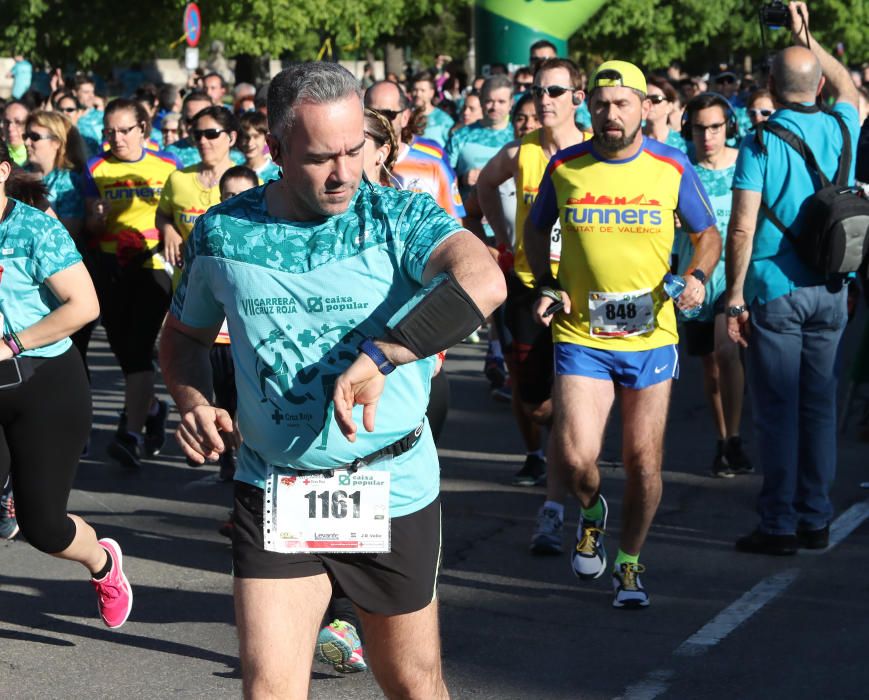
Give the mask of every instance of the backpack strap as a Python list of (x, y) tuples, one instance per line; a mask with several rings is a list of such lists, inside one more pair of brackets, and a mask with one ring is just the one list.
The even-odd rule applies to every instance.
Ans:
[(848, 183), (852, 159), (852, 143), (850, 133), (841, 115), (833, 109), (825, 113), (835, 118), (842, 134), (843, 146), (843, 151), (840, 159), (838, 171), (835, 178), (835, 185), (842, 187), (848, 187)]
[[(762, 152), (767, 153), (766, 147), (763, 141), (763, 132), (767, 131), (774, 134), (794, 149), (802, 157), (809, 169), (817, 174), (822, 188), (832, 184), (821, 170), (811, 149), (800, 137), (776, 122), (766, 121), (755, 126), (757, 141)], [(844, 152), (840, 158), (839, 167), (836, 176), (836, 185), (846, 185), (851, 161), (851, 139), (843, 119), (837, 112), (824, 110), (835, 118), (842, 132)], [(762, 199), (760, 208), (767, 217), (789, 240), (792, 244), (796, 244), (796, 235), (788, 229), (767, 204)], [(802, 109), (796, 111), (815, 112), (820, 111), (816, 107)]]

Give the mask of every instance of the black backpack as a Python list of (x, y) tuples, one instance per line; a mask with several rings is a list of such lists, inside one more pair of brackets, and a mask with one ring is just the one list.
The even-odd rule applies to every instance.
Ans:
[[(820, 169), (813, 153), (805, 141), (776, 122), (769, 121), (758, 124), (756, 130), (759, 145), (764, 152), (763, 131), (769, 132), (777, 136), (799, 153), (811, 172), (815, 172), (821, 187), (805, 201), (805, 217), (801, 232), (797, 235), (787, 228), (765, 202), (761, 204), (762, 210), (770, 220), (791, 242), (801, 260), (814, 270), (824, 275), (846, 274), (858, 271), (869, 256), (869, 200), (863, 197), (861, 189), (847, 185), (852, 160), (850, 135), (842, 117), (834, 111), (824, 111), (836, 119), (842, 133), (843, 147), (835, 182), (831, 183)], [(817, 108), (805, 108), (801, 111), (816, 111)]]

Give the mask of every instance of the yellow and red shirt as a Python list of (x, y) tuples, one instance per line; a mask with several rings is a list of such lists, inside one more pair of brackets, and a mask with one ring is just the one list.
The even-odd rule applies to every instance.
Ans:
[[(167, 154), (144, 149), (141, 158), (136, 161), (122, 161), (109, 153), (96, 156), (89, 161), (85, 176), (84, 191), (86, 197), (102, 199), (106, 204), (106, 230), (97, 243), (102, 252), (116, 255), (123, 264), (134, 260), (146, 250), (153, 250), (159, 245), (160, 239), (155, 220), (157, 208), (162, 191), (171, 173), (177, 169), (179, 163)], [(154, 253), (142, 262), (141, 266), (150, 269), (163, 269), (163, 257)]]
[[(559, 151), (549, 163), (530, 215), (535, 228), (549, 232), (556, 219), (561, 221), (562, 249), (557, 281), (571, 298), (571, 314), (559, 314), (553, 324), (553, 341), (617, 351), (647, 350), (678, 342), (674, 307), (662, 290), (662, 279), (669, 269), (674, 236), (674, 216), (677, 212), (685, 230), (697, 234), (715, 224), (715, 216), (705, 191), (687, 157), (678, 150), (645, 137), (641, 150), (630, 159), (608, 160), (595, 151), (593, 140)], [(596, 332), (590, 320), (602, 297), (638, 298), (647, 295), (652, 327), (648, 332), (610, 336)]]
[(214, 205), (220, 203), (220, 191), (217, 185), (207, 188), (202, 185), (198, 176), (200, 165), (196, 164), (171, 173), (163, 189), (158, 206), (158, 210), (167, 217), (171, 218), (176, 229), (185, 242), (188, 238), (198, 217)]
[[(527, 260), (524, 243), (524, 226), (539, 191), (539, 186), (549, 163), (549, 158), (539, 142), (542, 130), (538, 129), (525, 135), (521, 140), (518, 155), (516, 183), (516, 204), (514, 258), (514, 272), (526, 287), (535, 287), (535, 281)], [(557, 275), (561, 248), (560, 222), (556, 221), (552, 229), (550, 244), (550, 262), (553, 275)]]

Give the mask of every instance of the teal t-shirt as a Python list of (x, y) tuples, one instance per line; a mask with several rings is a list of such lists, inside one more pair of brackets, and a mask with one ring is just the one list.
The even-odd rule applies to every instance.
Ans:
[(463, 127), (453, 133), (446, 147), (446, 152), (451, 166), (459, 177), (474, 169), (481, 169), (505, 145), (514, 139), (513, 131), (509, 124), (506, 128), (498, 130), (482, 125), (480, 121), (476, 123)]
[(435, 108), (432, 113), (427, 116), (426, 127), (422, 137), (436, 141), (441, 147), (445, 147), (449, 138), (449, 133), (455, 122), (447, 113), (440, 109)]
[[(18, 332), (33, 325), (62, 304), (45, 284), (45, 280), (82, 260), (70, 235), (58, 220), (28, 205), (12, 200), (14, 204), (11, 212), (0, 224), (0, 265), (4, 269), (0, 278), (0, 311), (3, 315), (3, 333)], [(55, 357), (69, 348), (71, 341), (68, 337), (38, 348), (25, 350), (24, 355), (38, 357)]]
[(31, 63), (26, 60), (22, 60), (15, 63), (10, 72), (13, 78), (13, 85), (11, 93), (13, 99), (20, 99), (27, 91), (31, 86), (33, 74), (33, 68)]
[(102, 134), (104, 123), (104, 112), (92, 108), (78, 119), (77, 127), (81, 136), (85, 143), (88, 157), (92, 157), (102, 152)]
[(664, 142), (667, 145), (677, 149), (688, 155), (688, 146), (685, 140), (679, 132), (672, 129), (671, 128)]
[[(434, 361), (432, 357), (399, 367), (388, 376), (377, 410), (375, 432), (367, 433), (362, 426), (362, 406), (352, 412), (359, 429), (355, 444), (343, 437), (333, 417), (332, 395), (337, 377), (359, 356), (358, 346), (365, 337), (381, 337), (388, 322), (422, 286), (423, 271), (433, 250), (461, 227), (427, 195), (362, 184), (346, 212), (318, 222), (292, 222), (269, 216), (264, 198), (268, 184), (250, 190), (211, 208), (199, 218), (186, 245), (182, 277), (171, 306), (171, 314), (192, 327), (217, 326), (225, 316), (231, 337), (238, 395), (238, 422), (244, 441), (239, 453), (236, 479), (262, 488), (268, 465), (298, 471), (334, 468), (392, 444), (424, 422)], [(432, 502), (439, 491), (439, 469), (434, 444), (427, 423), (421, 439), (413, 449), (381, 467), (391, 472), (390, 513), (395, 517), (412, 513)]]
[[(752, 134), (741, 143), (733, 185), (734, 189), (760, 192), (763, 200), (786, 226), (799, 233), (804, 215), (804, 202), (815, 192), (816, 186), (803, 160), (794, 149), (772, 134), (764, 132), (765, 154)], [(793, 247), (777, 227), (761, 213), (755, 234), (751, 261), (745, 282), (745, 301), (764, 304), (788, 293), (796, 288), (824, 284), (824, 277), (802, 263)], [(843, 146), (841, 131), (834, 117), (820, 113), (802, 113), (787, 109), (778, 109), (769, 120), (792, 131), (807, 143), (826, 176), (831, 179), (835, 176)], [(848, 103), (838, 103), (833, 109), (842, 116), (851, 138), (852, 158), (848, 182), (853, 184), (856, 152), (860, 126), (856, 109)]]
[[(732, 205), (732, 183), (736, 167), (735, 164), (720, 170), (713, 170), (694, 164), (694, 168), (707, 194), (715, 215), (717, 227), (722, 237), (722, 252), (718, 263), (706, 282), (706, 297), (701, 312), (694, 320), (711, 322), (714, 318), (714, 305), (726, 289), (725, 262), (725, 245), (727, 229), (731, 215)], [(693, 256), (694, 249), (688, 234), (679, 227), (675, 235), (674, 250), (678, 255), (678, 273), (684, 274)]]
[(265, 165), (255, 172), (263, 183), (267, 183), (273, 180), (280, 179), (281, 170), (271, 159), (268, 159)]
[(82, 193), (82, 178), (78, 173), (63, 169), (55, 169), (43, 178), (43, 183), (48, 191), (47, 197), (50, 205), (59, 218), (71, 218), (84, 219), (85, 213), (84, 199)]
[[(188, 167), (197, 164), (201, 162), (201, 156), (198, 150), (192, 142), (188, 138), (184, 138), (177, 141), (164, 149), (164, 152), (174, 156), (181, 164), (181, 168)], [(230, 157), (236, 165), (244, 165), (246, 161), (242, 153), (234, 148), (230, 150)]]

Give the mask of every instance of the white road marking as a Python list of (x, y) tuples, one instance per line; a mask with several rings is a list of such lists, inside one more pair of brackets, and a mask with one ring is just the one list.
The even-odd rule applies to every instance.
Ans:
[(665, 692), (668, 688), (668, 681), (675, 675), (674, 671), (667, 669), (662, 669), (651, 672), (641, 681), (626, 688), (624, 694), (614, 700), (652, 700)]
[(855, 504), (835, 519), (830, 528), (830, 541), (829, 548), (825, 552), (834, 547), (850, 534), (864, 521), (869, 517), (869, 501), (864, 501)]
[(711, 647), (716, 645), (768, 603), (779, 595), (790, 586), (799, 574), (799, 569), (794, 568), (778, 573), (763, 580), (726, 608), (697, 632), (682, 643), (674, 652), (674, 656), (696, 656), (706, 653)]

